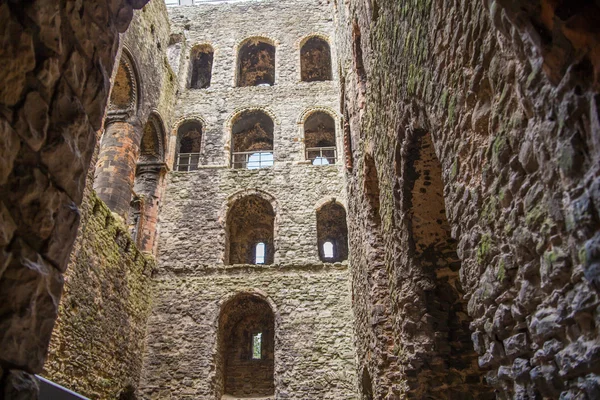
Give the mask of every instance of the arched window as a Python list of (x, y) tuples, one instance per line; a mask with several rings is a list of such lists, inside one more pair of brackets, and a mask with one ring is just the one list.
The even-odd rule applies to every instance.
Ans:
[(246, 41), (240, 48), (238, 53), (237, 76), (237, 86), (240, 87), (266, 85), (272, 86), (275, 82), (275, 46), (264, 39), (258, 38), (253, 38)]
[(222, 308), (219, 320), (219, 329), (217, 363), (217, 398), (221, 398), (224, 394), (237, 398), (266, 397), (274, 395), (274, 381), (275, 319), (270, 305), (260, 297), (249, 294), (241, 294), (228, 301)]
[(178, 129), (177, 140), (177, 152), (174, 169), (177, 171), (192, 171), (197, 170), (200, 162), (200, 156), (203, 130), (200, 121), (187, 121), (180, 125)]
[(304, 124), (304, 134), (306, 159), (311, 161), (313, 165), (324, 165), (335, 164), (337, 159), (335, 120), (328, 113), (319, 111), (312, 114), (307, 118)]
[(211, 46), (207, 45), (193, 47), (191, 54), (191, 69), (190, 88), (197, 89), (201, 89), (210, 87), (211, 81), (214, 52)]
[(317, 212), (317, 237), (320, 259), (324, 262), (338, 262), (348, 259), (348, 232), (346, 220), (346, 212), (343, 206), (333, 200), (320, 208)]
[(227, 217), (228, 239), (228, 264), (272, 264), (274, 259), (274, 226), (275, 214), (269, 201), (257, 195), (248, 195), (236, 201), (231, 208)]
[(236, 117), (232, 126), (232, 167), (238, 169), (254, 169), (272, 166), (274, 162), (273, 149), (273, 138), (274, 124), (272, 119), (268, 115), (261, 111), (255, 110), (251, 110), (243, 113)]
[(325, 40), (319, 37), (310, 37), (304, 44), (301, 49), (301, 80), (306, 82), (323, 81), (328, 81), (332, 79), (332, 70), (331, 53), (329, 43)]

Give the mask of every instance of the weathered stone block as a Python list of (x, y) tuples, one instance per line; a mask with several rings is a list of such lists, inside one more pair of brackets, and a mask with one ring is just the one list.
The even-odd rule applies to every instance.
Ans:
[(3, 317), (0, 321), (0, 346), (3, 350), (0, 356), (1, 362), (21, 367), (33, 372), (40, 372), (44, 362), (51, 333), (58, 310), (58, 305), (62, 289), (63, 282), (61, 274), (21, 240), (17, 240), (9, 250), (11, 254), (11, 259), (6, 269), (0, 278), (0, 313)]
[(20, 370), (13, 369), (7, 371), (7, 373), (3, 380), (1, 388), (3, 389), (3, 398), (13, 400), (34, 400), (38, 399), (39, 389), (39, 384), (34, 375)]

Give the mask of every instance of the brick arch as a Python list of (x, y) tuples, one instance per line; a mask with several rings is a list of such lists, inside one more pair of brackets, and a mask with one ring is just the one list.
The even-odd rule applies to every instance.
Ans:
[(130, 51), (126, 47), (122, 47), (121, 55), (114, 79), (114, 83), (111, 92), (107, 116), (109, 120), (124, 120), (135, 116), (139, 109), (142, 99), (142, 84), (135, 59)]
[[(319, 256), (322, 262), (339, 262), (347, 260), (349, 255), (348, 229), (347, 214), (347, 208), (333, 196), (328, 199), (322, 199), (319, 203), (315, 211), (316, 217), (317, 244)], [(333, 257), (329, 258), (325, 257), (323, 245), (327, 242), (333, 243)]]
[(309, 107), (301, 113), (297, 119), (297, 125), (303, 125), (310, 116), (315, 113), (320, 112), (326, 113), (330, 115), (336, 122), (336, 130), (338, 124), (341, 119), (341, 115), (333, 109), (329, 107), (321, 106), (317, 106), (313, 107)]
[(317, 32), (312, 32), (308, 34), (297, 40), (294, 46), (297, 50), (300, 50), (305, 43), (310, 39), (313, 38), (317, 38), (321, 39), (325, 41), (331, 46), (332, 44), (332, 38), (328, 35)]
[[(174, 159), (173, 170), (186, 171), (195, 170), (201, 163), (201, 156), (193, 156), (184, 160), (179, 160), (178, 155), (181, 150), (180, 143), (181, 145), (180, 129), (188, 124), (196, 124), (201, 127), (200, 136), (200, 153), (203, 153), (203, 151), (206, 139), (207, 123), (205, 118), (197, 114), (192, 114), (180, 118), (174, 123), (171, 132), (171, 137), (175, 137), (174, 143), (171, 147), (171, 153)], [(178, 161), (182, 161), (186, 164), (185, 166), (178, 164)]]

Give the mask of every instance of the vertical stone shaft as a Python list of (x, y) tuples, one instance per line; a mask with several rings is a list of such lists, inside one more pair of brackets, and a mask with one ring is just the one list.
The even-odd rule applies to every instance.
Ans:
[(94, 188), (98, 195), (112, 211), (126, 218), (129, 211), (135, 175), (136, 165), (139, 153), (139, 145), (143, 131), (140, 126), (127, 122), (117, 121), (107, 126), (102, 139), (94, 184)]
[(154, 245), (156, 237), (156, 226), (158, 218), (159, 206), (159, 193), (160, 183), (165, 170), (163, 163), (155, 163), (151, 164), (144, 164), (138, 165), (137, 175), (135, 181), (134, 191), (137, 196), (143, 197), (139, 228), (137, 235), (137, 242), (139, 250), (146, 252), (152, 252), (154, 249)]

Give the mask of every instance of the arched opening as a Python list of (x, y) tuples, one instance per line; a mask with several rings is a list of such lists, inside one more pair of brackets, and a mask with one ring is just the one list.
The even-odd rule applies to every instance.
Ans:
[(137, 164), (130, 210), (130, 230), (137, 243), (140, 250), (149, 252), (153, 251), (155, 239), (159, 204), (159, 192), (160, 180), (164, 171), (164, 149), (163, 145), (164, 131), (161, 119), (156, 114), (152, 114), (149, 118), (143, 129), (139, 156)]
[(244, 112), (236, 117), (232, 125), (232, 167), (238, 169), (254, 169), (268, 167), (272, 166), (274, 162), (273, 148), (274, 132), (274, 124), (272, 119), (264, 112), (257, 110), (250, 110)]
[(319, 111), (313, 113), (305, 120), (304, 127), (305, 153), (306, 159), (310, 161), (314, 165), (324, 165), (335, 164), (337, 159), (335, 121), (333, 117), (325, 112)]
[(243, 197), (235, 202), (228, 213), (227, 220), (229, 249), (228, 254), (228, 264), (272, 264), (274, 259), (274, 228), (275, 214), (270, 202), (259, 196), (254, 194)]
[(126, 110), (134, 105), (135, 86), (134, 77), (130, 67), (125, 60), (121, 60), (119, 64), (111, 92), (110, 103), (110, 109), (117, 110)]
[(367, 75), (366, 70), (364, 64), (362, 47), (360, 26), (356, 20), (353, 23), (353, 30), (352, 34), (353, 40), (353, 61), (358, 80), (359, 88), (363, 95), (366, 90)]
[[(436, 155), (431, 135), (424, 131), (415, 131), (408, 149), (404, 174), (406, 178), (407, 190), (405, 197), (410, 238), (408, 255), (410, 259), (408, 266), (419, 280), (432, 283), (423, 286), (422, 299), (428, 319), (422, 328), (420, 335), (429, 336), (433, 347), (424, 362), (424, 366), (417, 373), (417, 378), (422, 386), (417, 389), (424, 397), (442, 397), (424, 382), (434, 379), (445, 383), (436, 386), (447, 393), (444, 397), (459, 398), (465, 397), (488, 398), (490, 393), (489, 387), (484, 384), (484, 373), (477, 368), (477, 354), (473, 349), (469, 327), (470, 321), (467, 312), (467, 302), (464, 298), (459, 276), (461, 265), (457, 252), (457, 245), (450, 233), (451, 229), (447, 219), (444, 198), (444, 186), (442, 178), (442, 167)], [(412, 302), (416, 299), (412, 298), (406, 301)]]
[(361, 381), (362, 400), (374, 400), (372, 383), (370, 375), (366, 367), (363, 370)]
[(331, 201), (320, 208), (317, 212), (317, 239), (320, 259), (324, 262), (337, 262), (346, 260), (348, 257), (348, 232), (346, 218), (346, 212), (344, 207), (334, 201)]
[(253, 38), (246, 41), (240, 48), (238, 53), (237, 76), (237, 86), (240, 87), (265, 85), (270, 86), (274, 85), (275, 81), (275, 54), (276, 50), (274, 45), (261, 38)]
[(380, 190), (376, 166), (374, 160), (370, 154), (365, 154), (364, 161), (364, 191), (368, 205), (369, 213), (369, 222), (378, 228), (381, 224), (380, 207)]
[(319, 37), (310, 37), (304, 44), (301, 49), (301, 80), (306, 82), (323, 81), (327, 81), (332, 79), (332, 72), (331, 53), (329, 43), (325, 40)]
[(191, 67), (190, 88), (197, 89), (201, 89), (210, 87), (212, 74), (212, 69), (214, 54), (212, 47), (208, 45), (201, 45), (193, 48), (191, 52)]
[(218, 355), (217, 399), (224, 394), (238, 398), (247, 398), (273, 396), (275, 390), (274, 381), (275, 319), (273, 311), (267, 301), (255, 295), (249, 294), (241, 294), (226, 302), (222, 308), (219, 320)]
[(192, 171), (197, 170), (200, 163), (200, 157), (202, 140), (203, 128), (201, 122), (193, 120), (195, 121), (187, 121), (180, 125), (177, 132), (177, 153), (175, 161), (175, 171)]

